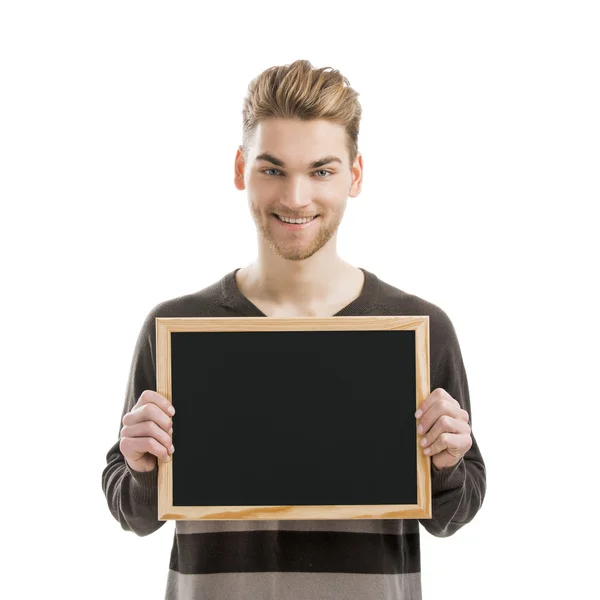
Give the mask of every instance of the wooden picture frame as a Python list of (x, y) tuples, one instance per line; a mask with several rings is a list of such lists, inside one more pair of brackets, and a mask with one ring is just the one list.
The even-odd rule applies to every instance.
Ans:
[(392, 316), (340, 316), (325, 318), (215, 317), (156, 317), (156, 344), (157, 392), (171, 401), (176, 410), (173, 420), (174, 453), (169, 462), (158, 461), (158, 520), (404, 519), (431, 518), (431, 459), (423, 453), (414, 413), (430, 392), (429, 316)]

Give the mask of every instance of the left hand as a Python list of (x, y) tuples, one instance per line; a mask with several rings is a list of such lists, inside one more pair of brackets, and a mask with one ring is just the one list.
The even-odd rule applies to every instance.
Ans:
[[(456, 465), (472, 446), (471, 428), (468, 423), (469, 415), (451, 395), (442, 388), (436, 388), (421, 404), (415, 416), (420, 422), (417, 432), (424, 436), (425, 445), (420, 441), (425, 454), (432, 457), (432, 462), (438, 470)], [(417, 417), (420, 410), (422, 415)]]

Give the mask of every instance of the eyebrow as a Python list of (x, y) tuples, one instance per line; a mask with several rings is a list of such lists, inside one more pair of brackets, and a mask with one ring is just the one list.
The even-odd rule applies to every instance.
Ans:
[[(332, 162), (337, 162), (341, 164), (342, 160), (335, 156), (327, 156), (323, 158), (315, 161), (310, 164), (308, 168), (317, 168)], [(285, 167), (284, 162), (268, 153), (261, 153), (256, 157), (256, 161), (263, 160), (274, 164), (281, 167)]]

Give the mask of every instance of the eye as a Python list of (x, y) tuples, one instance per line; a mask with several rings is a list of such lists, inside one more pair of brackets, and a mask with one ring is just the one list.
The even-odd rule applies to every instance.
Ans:
[[(260, 172), (267, 174), (269, 174), (266, 172), (271, 171), (277, 171), (280, 173), (282, 172), (275, 168), (268, 168), (270, 169), (265, 169)], [(329, 175), (333, 175), (333, 173), (329, 171), (324, 169), (319, 169), (321, 170), (315, 171), (315, 173), (319, 173), (319, 172), (323, 173), (327, 173)], [(329, 177), (317, 177), (324, 179)]]

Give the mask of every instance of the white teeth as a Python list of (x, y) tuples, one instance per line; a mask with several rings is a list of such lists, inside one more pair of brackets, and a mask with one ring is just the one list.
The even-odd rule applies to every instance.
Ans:
[(310, 221), (315, 218), (315, 217), (303, 219), (290, 219), (277, 215), (279, 219), (283, 221), (284, 222), (295, 224), (302, 224)]

